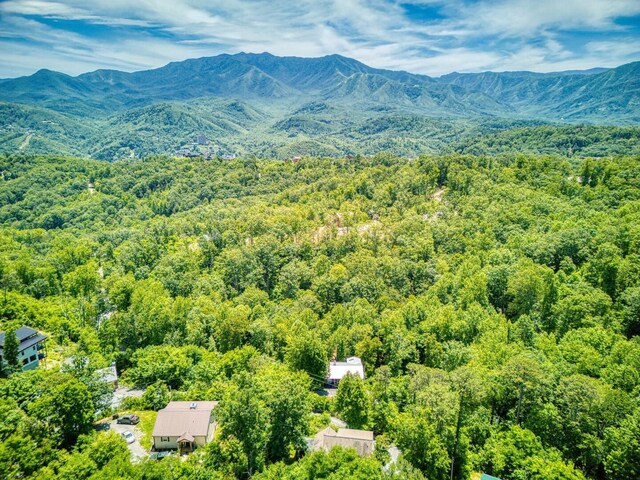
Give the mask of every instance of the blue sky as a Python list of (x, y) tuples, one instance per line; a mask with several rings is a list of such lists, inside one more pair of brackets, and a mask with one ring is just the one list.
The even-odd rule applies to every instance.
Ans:
[(436, 76), (450, 72), (528, 70), (543, 72), (604, 66), (609, 67), (640, 60), (640, 0), (430, 0), (408, 1), (378, 0), (215, 0), (2, 0), (0, 4), (0, 78), (30, 74), (43, 67), (75, 75), (100, 68), (111, 68), (130, 71), (159, 67), (169, 62), (189, 58), (244, 51), (313, 57), (336, 53), (355, 58), (371, 66), (404, 70)]

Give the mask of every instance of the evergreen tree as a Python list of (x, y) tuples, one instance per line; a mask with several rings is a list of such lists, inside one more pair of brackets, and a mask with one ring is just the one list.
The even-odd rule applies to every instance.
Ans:
[(16, 329), (13, 327), (9, 327), (5, 333), (3, 349), (3, 360), (4, 374), (7, 376), (19, 370), (19, 363), (18, 359), (19, 347), (19, 341), (15, 333)]

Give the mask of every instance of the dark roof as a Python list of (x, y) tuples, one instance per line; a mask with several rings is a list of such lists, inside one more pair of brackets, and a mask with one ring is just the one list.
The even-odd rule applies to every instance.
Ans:
[[(34, 345), (35, 344), (45, 340), (47, 337), (39, 333), (35, 330), (29, 327), (23, 326), (15, 331), (16, 336), (20, 343), (19, 348), (19, 352)], [(5, 333), (1, 331), (0, 336), (0, 349), (2, 349), (4, 344), (5, 337)]]

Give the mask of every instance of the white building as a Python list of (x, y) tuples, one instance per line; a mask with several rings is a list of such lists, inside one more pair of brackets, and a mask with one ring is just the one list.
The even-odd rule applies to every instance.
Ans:
[(358, 376), (363, 379), (365, 378), (363, 365), (360, 357), (348, 357), (344, 362), (331, 361), (329, 368), (329, 372), (328, 383), (335, 386), (348, 372)]

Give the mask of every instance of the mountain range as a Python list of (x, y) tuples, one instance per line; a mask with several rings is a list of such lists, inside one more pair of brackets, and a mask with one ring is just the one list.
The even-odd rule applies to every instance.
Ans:
[[(615, 68), (552, 73), (514, 72), (453, 73), (437, 78), (405, 72), (372, 68), (356, 60), (337, 55), (314, 58), (280, 57), (272, 55), (239, 53), (174, 62), (157, 69), (130, 73), (113, 70), (99, 70), (74, 77), (45, 69), (30, 76), (0, 80), (0, 151), (48, 151), (79, 154), (105, 159), (171, 152), (201, 133), (214, 141), (217, 151), (252, 152), (287, 155), (303, 144), (302, 154), (317, 147), (322, 154), (336, 154), (372, 143), (383, 149), (385, 142), (408, 144), (410, 153), (433, 149), (439, 136), (454, 127), (500, 119), (506, 126), (517, 122), (616, 125), (637, 125), (640, 121), (640, 61)], [(377, 145), (375, 133), (392, 131)], [(425, 133), (434, 137), (432, 143), (423, 141)], [(368, 134), (374, 124), (381, 130)]]

